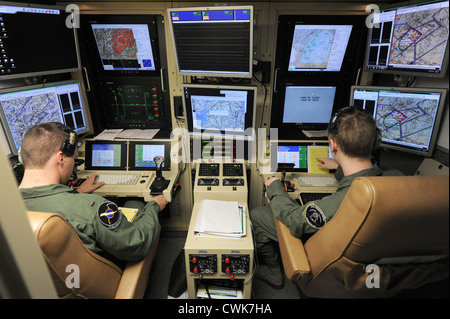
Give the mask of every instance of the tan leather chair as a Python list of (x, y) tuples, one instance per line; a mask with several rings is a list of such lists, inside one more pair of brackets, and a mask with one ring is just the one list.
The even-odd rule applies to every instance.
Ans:
[[(321, 298), (382, 298), (394, 296), (403, 290), (417, 288), (427, 283), (438, 281), (448, 277), (449, 269), (449, 176), (402, 176), (400, 177), (363, 177), (355, 179), (336, 214), (326, 225), (303, 244), (301, 240), (290, 235), (288, 228), (275, 218), (282, 260), (287, 278), (297, 283), (306, 296)], [(373, 286), (379, 278), (379, 288)], [(372, 272), (378, 266), (378, 273)]]
[[(159, 231), (157, 238), (144, 259), (137, 262), (128, 262), (124, 270), (113, 263), (86, 248), (70, 224), (61, 216), (53, 213), (35, 212), (27, 212), (29, 220), (50, 271), (59, 298), (97, 298), (108, 299), (112, 298), (123, 299), (142, 298), (146, 289), (150, 270), (159, 242)], [(76, 264), (79, 268), (79, 288), (67, 288), (65, 279), (74, 272), (70, 269), (66, 270), (67, 265)]]

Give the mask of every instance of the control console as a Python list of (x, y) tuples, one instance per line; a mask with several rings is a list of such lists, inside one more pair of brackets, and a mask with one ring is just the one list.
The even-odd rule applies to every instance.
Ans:
[(198, 163), (196, 167), (196, 175), (194, 187), (194, 200), (210, 199), (221, 200), (229, 200), (241, 202), (246, 202), (247, 200), (248, 190), (246, 178), (246, 171), (243, 163)]

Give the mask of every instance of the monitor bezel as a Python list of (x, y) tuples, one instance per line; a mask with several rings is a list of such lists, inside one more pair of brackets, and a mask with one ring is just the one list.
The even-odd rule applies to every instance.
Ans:
[[(128, 155), (127, 157), (128, 150), (128, 146), (126, 141), (115, 141), (91, 140), (85, 142), (85, 161), (84, 165), (86, 171), (91, 170), (97, 171), (102, 170), (125, 171), (127, 167)], [(121, 163), (119, 167), (103, 166), (92, 166), (92, 146), (96, 144), (102, 145), (106, 144), (111, 145), (121, 145)]]
[[(174, 52), (175, 63), (178, 75), (186, 76), (209, 77), (239, 78), (252, 78), (253, 74), (253, 30), (254, 10), (253, 5), (248, 5), (244, 6), (240, 5), (234, 6), (216, 6), (194, 7), (172, 8), (167, 8), (167, 17), (169, 33), (171, 38)], [(249, 66), (248, 73), (234, 73), (222, 71), (201, 72), (201, 71), (196, 72), (190, 71), (180, 70), (180, 66), (178, 56), (176, 43), (171, 16), (172, 12), (204, 11), (235, 10), (242, 10), (246, 9), (250, 10), (250, 24), (249, 47), (249, 55), (248, 60)]]
[[(25, 72), (17, 74), (0, 74), (0, 81), (5, 80), (23, 78), (35, 76), (41, 76), (59, 74), (65, 73), (76, 72), (81, 71), (81, 65), (80, 50), (78, 40), (77, 27), (72, 27), (74, 38), (77, 62), (77, 66), (68, 68), (48, 70), (28, 72)], [(0, 1), (0, 6), (6, 6), (25, 7), (43, 9), (47, 9), (60, 10), (62, 14), (63, 14), (67, 8), (59, 5), (46, 5), (34, 3), (12, 2), (8, 2)], [(67, 13), (67, 17), (64, 18), (66, 19), (69, 17), (69, 13)]]
[[(224, 138), (229, 138), (249, 140), (253, 140), (255, 137), (256, 106), (257, 102), (257, 86), (248, 86), (240, 85), (236, 86), (228, 85), (199, 84), (182, 84), (181, 89), (183, 97), (182, 99), (183, 107), (183, 111), (185, 116), (188, 133), (192, 136), (203, 136), (201, 137), (210, 136), (220, 136)], [(192, 111), (191, 107), (188, 108), (186, 103), (185, 88), (221, 90), (240, 90), (252, 93), (253, 99), (252, 105), (247, 105), (247, 113), (251, 112), (251, 126), (246, 127), (243, 133), (239, 132), (235, 132), (221, 131), (208, 129), (201, 131), (193, 128)], [(247, 129), (250, 129), (251, 135), (245, 135)]]
[[(82, 108), (85, 114), (86, 128), (76, 132), (78, 136), (89, 134), (93, 132), (93, 128), (92, 121), (88, 104), (85, 95), (81, 81), (77, 79), (72, 80), (53, 82), (49, 82), (41, 84), (25, 86), (19, 86), (11, 87), (0, 89), (0, 95), (20, 91), (32, 90), (57, 86), (73, 84), (77, 84), (79, 89), (80, 97), (83, 106)], [(12, 134), (9, 129), (9, 125), (8, 123), (2, 107), (0, 102), (0, 121), (7, 140), (12, 154), (16, 156), (18, 155), (18, 149), (16, 148), (14, 140)]]
[(128, 165), (128, 169), (134, 171), (156, 171), (156, 167), (137, 167), (135, 162), (136, 156), (136, 145), (164, 145), (164, 162), (162, 167), (162, 171), (170, 171), (171, 167), (171, 157), (170, 159), (171, 141), (160, 141), (156, 140), (154, 141), (129, 141), (129, 152)]
[[(431, 135), (428, 150), (424, 151), (413, 147), (409, 147), (405, 145), (400, 145), (396, 143), (389, 142), (382, 139), (380, 143), (380, 147), (388, 149), (410, 153), (427, 157), (431, 157), (433, 153), (440, 130), (440, 125), (441, 127), (443, 113), (446, 105), (448, 89), (442, 88), (426, 88), (422, 87), (418, 88), (414, 87), (400, 87), (378, 86), (368, 86), (356, 85), (351, 87), (350, 98), (350, 105), (353, 105), (354, 97), (354, 92), (358, 89), (363, 90), (386, 91), (410, 92), (437, 93), (441, 94), (441, 98), (439, 102), (438, 108), (435, 119), (435, 125)], [(373, 112), (376, 112), (377, 105)]]
[[(372, 32), (371, 33), (371, 29), (367, 34), (366, 46), (366, 50), (364, 54), (364, 66), (363, 64), (364, 71), (383, 74), (390, 74), (411, 76), (415, 76), (435, 78), (442, 78), (446, 76), (448, 70), (449, 58), (449, 39), (447, 39), (447, 44), (445, 49), (441, 67), (441, 71), (438, 73), (427, 71), (428, 70), (421, 71), (416, 68), (400, 67), (395, 67), (384, 69), (369, 68), (368, 63), (370, 48), (370, 44)], [(402, 2), (394, 5), (385, 5), (380, 8), (380, 12), (396, 11), (399, 8), (405, 8), (442, 2), (446, 2), (446, 0), (437, 0), (424, 2), (423, 0), (415, 0), (413, 1)]]

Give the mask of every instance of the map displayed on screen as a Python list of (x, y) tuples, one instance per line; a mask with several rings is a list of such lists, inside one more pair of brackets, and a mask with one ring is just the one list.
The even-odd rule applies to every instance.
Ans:
[(306, 71), (310, 70), (331, 71), (340, 71), (343, 60), (352, 29), (351, 25), (322, 26), (318, 25), (296, 25), (294, 33), (288, 71)]
[(226, 131), (245, 132), (245, 116), (247, 109), (247, 103), (246, 92), (242, 92), (245, 94), (233, 94), (230, 96), (191, 96), (192, 114), (194, 128), (201, 130), (210, 129), (214, 129), (222, 131)]
[(12, 134), (17, 149), (19, 149), (22, 142), (23, 136), (29, 128), (40, 123), (53, 122), (63, 122), (58, 101), (57, 95), (53, 92), (49, 92), (32, 96), (25, 96), (1, 101), (2, 106)]
[(434, 124), (437, 111), (439, 104), (440, 95), (435, 95), (433, 99), (428, 95), (412, 94), (409, 96), (386, 92), (384, 94), (381, 92), (379, 97), (377, 111), (375, 118), (379, 129), (381, 130), (382, 138), (410, 144), (428, 146)]
[(448, 37), (449, 12), (449, 8), (437, 8), (431, 9), (425, 5), (424, 8), (419, 10), (398, 10), (394, 26), (392, 43), (389, 61), (389, 65), (411, 65), (440, 66), (443, 60)]
[(108, 24), (93, 24), (92, 26), (98, 50), (103, 64), (104, 70), (155, 70), (155, 65), (151, 45), (151, 41), (148, 26), (144, 24), (137, 24), (133, 25), (123, 24), (112, 25)]

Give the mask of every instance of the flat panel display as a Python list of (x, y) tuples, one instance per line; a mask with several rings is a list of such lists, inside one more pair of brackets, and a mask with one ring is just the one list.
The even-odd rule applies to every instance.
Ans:
[(339, 72), (346, 52), (353, 25), (309, 25), (299, 24), (295, 26), (293, 37), (290, 56), (289, 60), (288, 71), (328, 71)]
[(74, 80), (70, 81), (50, 83), (39, 85), (9, 88), (0, 90), (0, 108), (2, 124), (9, 141), (12, 152), (15, 156), (20, 148), (22, 142), (23, 136), (29, 128), (40, 123), (51, 122), (59, 122), (65, 124), (79, 134), (91, 132), (90, 116), (89, 111), (83, 100), (79, 81)]
[(80, 69), (76, 32), (76, 28), (66, 26), (66, 20), (70, 19), (69, 14), (61, 7), (32, 4), (5, 2), (0, 2), (0, 46), (1, 50), (0, 73), (0, 80), (38, 75), (51, 74), (75, 71)]
[(126, 142), (108, 141), (86, 141), (85, 150), (85, 170), (126, 170), (127, 160), (127, 146)]
[(449, 1), (429, 1), (414, 4), (398, 5), (398, 7), (382, 10), (373, 16), (374, 27), (370, 29), (369, 34), (365, 62), (365, 69), (370, 71), (421, 76), (441, 77), (445, 76), (448, 64), (449, 10)]
[(156, 170), (156, 165), (153, 159), (157, 156), (161, 156), (164, 157), (164, 161), (162, 165), (162, 170), (166, 171), (170, 170), (171, 163), (170, 154), (171, 143), (163, 141), (154, 141), (150, 142), (142, 141), (131, 141), (129, 147), (129, 170)]
[(253, 6), (232, 6), (224, 7), (218, 6), (216, 7), (180, 8), (168, 9), (169, 23), (169, 28), (175, 49), (177, 69), (180, 74), (185, 75), (199, 76), (248, 78), (252, 77), (253, 47)]
[(188, 129), (191, 134), (200, 134), (208, 132), (219, 134), (226, 136), (238, 136), (248, 138), (252, 138), (254, 129), (256, 101), (256, 87), (250, 86), (199, 85), (191, 84), (184, 84), (182, 87), (184, 97), (183, 101), (187, 120)]
[(425, 156), (431, 156), (434, 148), (446, 99), (447, 89), (416, 88), (353, 86), (351, 94), (351, 103), (357, 107), (372, 113), (381, 132), (382, 136), (381, 146), (402, 151), (409, 152)]
[(335, 99), (336, 87), (330, 86), (286, 86), (283, 116), (283, 123), (323, 124), (328, 123), (331, 117)]

